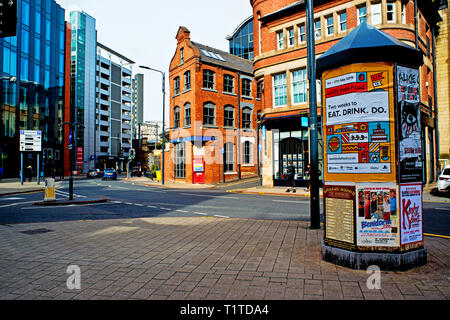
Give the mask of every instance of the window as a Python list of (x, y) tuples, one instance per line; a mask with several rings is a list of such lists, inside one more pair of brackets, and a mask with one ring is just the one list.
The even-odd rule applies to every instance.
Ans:
[(190, 71), (186, 71), (184, 74), (184, 90), (186, 91), (191, 89), (191, 78)]
[(46, 19), (46, 40), (51, 41), (51, 21), (48, 19)]
[(294, 46), (294, 28), (292, 27), (288, 29), (288, 47), (290, 47)]
[(22, 1), (22, 23), (27, 26), (31, 25), (30, 24), (30, 6), (28, 2)]
[(34, 47), (35, 51), (35, 58), (36, 60), (40, 60), (40, 52), (41, 48), (40, 44), (40, 40), (39, 38), (35, 38), (35, 49)]
[(35, 16), (35, 31), (38, 35), (39, 34), (41, 33), (41, 15), (39, 11), (36, 11)]
[(174, 95), (178, 95), (180, 92), (180, 79), (179, 77), (175, 77), (174, 80)]
[(401, 7), (401, 20), (402, 24), (406, 24), (406, 3), (404, 2), (402, 2)]
[(184, 126), (186, 126), (186, 127), (191, 125), (191, 107), (190, 103), (186, 103), (184, 106)]
[(286, 77), (286, 73), (282, 73), (282, 74), (275, 75), (273, 76), (274, 86), (274, 105), (275, 107), (286, 106), (287, 104), (287, 92)]
[(224, 107), (224, 126), (227, 127), (234, 127), (234, 107), (230, 105), (228, 105)]
[(251, 80), (247, 79), (242, 79), (242, 95), (247, 97), (251, 97)]
[(277, 31), (277, 46), (278, 50), (280, 50), (284, 48), (283, 31), (279, 31), (278, 33)]
[(49, 44), (46, 44), (45, 47), (45, 64), (48, 66), (50, 66), (51, 58), (51, 48)]
[(358, 7), (357, 11), (358, 13), (358, 26), (360, 23), (367, 22), (367, 9), (365, 5), (363, 6)]
[(184, 178), (186, 177), (185, 164), (186, 160), (185, 159), (185, 143), (179, 143), (174, 145), (174, 177), (177, 178)]
[(22, 57), (21, 60), (21, 68), (20, 76), (22, 81), (27, 81), (28, 79), (28, 61), (27, 59)]
[(229, 93), (234, 93), (234, 77), (230, 75), (225, 74), (224, 77), (224, 84), (223, 91)]
[(251, 108), (247, 107), (246, 107), (242, 109), (242, 128), (249, 129), (251, 129), (251, 118), (252, 112)]
[(391, 2), (388, 2), (386, 5), (386, 12), (387, 22), (390, 23), (395, 23), (395, 3)]
[(326, 35), (329, 36), (333, 35), (334, 33), (334, 26), (333, 15), (326, 17)]
[(304, 23), (300, 25), (299, 24), (298, 31), (298, 42), (299, 44), (305, 42), (306, 40), (306, 34), (305, 25)]
[(374, 25), (381, 24), (382, 20), (381, 15), (381, 3), (376, 3), (371, 5), (372, 17), (372, 24)]
[(206, 125), (215, 125), (215, 106), (213, 103), (207, 102), (209, 103), (205, 103), (203, 107), (203, 124)]
[(203, 70), (203, 88), (207, 89), (211, 89), (214, 90), (215, 88), (215, 74), (213, 71), (209, 70)]
[(39, 83), (40, 83), (40, 66), (37, 64), (35, 64), (34, 67), (34, 82)]
[(180, 64), (183, 64), (184, 62), (184, 48), (181, 48), (180, 51)]
[(234, 144), (230, 142), (229, 142), (225, 144), (225, 166), (224, 171), (227, 172), (233, 172), (234, 170)]
[(22, 52), (28, 54), (29, 52), (29, 33), (27, 30), (23, 29), (22, 30), (21, 36), (22, 34), (21, 41), (21, 48)]
[(299, 69), (301, 70), (297, 70), (292, 73), (292, 84), (293, 104), (297, 104), (306, 102), (307, 100), (307, 88), (306, 69)]
[(347, 16), (345, 10), (344, 12), (338, 13), (339, 31), (339, 32), (343, 32), (347, 30)]
[(260, 99), (261, 99), (262, 91), (262, 82), (258, 82), (257, 85), (257, 97), (255, 98)]
[(252, 145), (250, 141), (245, 141), (243, 144), (243, 164), (252, 164), (251, 158), (252, 150)]
[(320, 39), (321, 37), (321, 23), (320, 19), (319, 19), (314, 22), (315, 35), (315, 39)]
[(179, 107), (175, 107), (174, 110), (174, 128), (179, 128), (180, 126), (180, 109)]

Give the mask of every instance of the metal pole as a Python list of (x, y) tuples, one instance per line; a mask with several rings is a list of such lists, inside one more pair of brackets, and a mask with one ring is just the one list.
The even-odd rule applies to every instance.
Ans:
[(24, 176), (23, 165), (23, 152), (19, 153), (21, 154), (21, 184), (22, 186), (24, 182), (24, 178), (23, 174)]
[(37, 156), (37, 183), (39, 186), (40, 182), (40, 153), (38, 153)]
[(237, 87), (238, 95), (238, 133), (237, 150), (238, 156), (237, 154), (238, 168), (238, 179), (241, 180), (241, 140), (241, 114), (240, 101), (241, 93), (240, 84), (241, 80), (240, 76), (240, 72), (238, 72), (237, 75), (237, 81), (238, 89)]
[(310, 182), (311, 186), (310, 199), (310, 207), (311, 229), (320, 229), (320, 215), (318, 169), (318, 136), (317, 113), (316, 78), (315, 65), (316, 61), (315, 56), (314, 23), (313, 0), (306, 0), (306, 16), (308, 33), (307, 31), (307, 47), (308, 51), (307, 62), (309, 74), (308, 75), (309, 80), (310, 120)]
[(162, 145), (162, 182), (163, 186), (165, 182), (164, 176), (165, 177), (165, 130), (165, 74), (163, 71), (162, 76), (162, 83), (163, 103), (163, 114), (162, 133), (162, 138), (163, 136)]

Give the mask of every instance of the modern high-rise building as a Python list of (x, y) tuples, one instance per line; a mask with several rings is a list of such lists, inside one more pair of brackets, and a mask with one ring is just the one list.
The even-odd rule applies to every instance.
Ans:
[(136, 74), (132, 81), (132, 135), (133, 139), (138, 139), (138, 125), (144, 123), (144, 75), (139, 73), (140, 74)]
[(97, 65), (96, 78), (97, 82), (95, 136), (96, 134), (95, 147), (95, 151), (96, 167), (101, 169), (110, 168), (118, 169), (122, 171), (126, 170), (126, 162), (129, 156), (129, 152), (132, 146), (132, 126), (131, 122), (132, 118), (132, 66), (134, 62), (128, 58), (98, 42), (97, 45)]
[(229, 52), (242, 58), (249, 60), (254, 60), (253, 31), (253, 16), (250, 16), (241, 23), (235, 30), (232, 35), (226, 38), (229, 42)]
[[(70, 46), (67, 42), (66, 34), (71, 31), (65, 20), (65, 10), (53, 0), (19, 0), (17, 15), (17, 36), (6, 38), (0, 38), (0, 106), (1, 110), (0, 133), (0, 167), (3, 168), (4, 177), (19, 177), (20, 163), (19, 139), (21, 130), (37, 130), (42, 131), (42, 149), (50, 150), (51, 159), (42, 160), (43, 152), (24, 152), (24, 168), (31, 166), (34, 177), (37, 173), (38, 154), (40, 156), (39, 171), (48, 174), (50, 168), (63, 169), (64, 149), (64, 131), (57, 126), (62, 122), (69, 120), (68, 108), (69, 104), (64, 102), (70, 96), (68, 67), (70, 51)], [(50, 172), (58, 174), (63, 172)]]
[(74, 122), (80, 123), (84, 127), (76, 127), (74, 136), (76, 137), (74, 142), (74, 146), (76, 154), (76, 167), (78, 172), (83, 173), (89, 169), (95, 167), (95, 131), (96, 103), (95, 99), (96, 93), (96, 55), (97, 41), (96, 20), (88, 14), (82, 11), (72, 11), (70, 14), (70, 22), (72, 26), (71, 57), (71, 117)]

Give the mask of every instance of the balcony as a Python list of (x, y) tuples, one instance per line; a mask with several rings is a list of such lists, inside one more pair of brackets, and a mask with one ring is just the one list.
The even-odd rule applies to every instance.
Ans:
[(109, 148), (109, 142), (105, 141), (107, 142), (101, 141), (100, 142), (100, 147), (104, 147)]
[(123, 102), (127, 102), (131, 103), (131, 97), (126, 95), (122, 95), (122, 100)]
[(122, 125), (122, 129), (129, 130), (131, 130), (131, 125), (129, 123), (123, 122)]
[(122, 120), (126, 120), (131, 121), (131, 115), (127, 114), (123, 113), (125, 114), (122, 114)]

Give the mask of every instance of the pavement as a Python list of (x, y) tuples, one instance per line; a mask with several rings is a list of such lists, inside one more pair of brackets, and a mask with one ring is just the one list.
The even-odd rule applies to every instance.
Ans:
[[(424, 241), (428, 254), (428, 261), (426, 265), (404, 272), (380, 271), (381, 289), (370, 289), (368, 282), (370, 275), (364, 270), (352, 270), (322, 261), (321, 252), (323, 230), (310, 230), (307, 223), (297, 221), (204, 217), (154, 217), (150, 218), (91, 220), (0, 225), (0, 300), (115, 300), (119, 299), (158, 300), (381, 300), (450, 300), (450, 238), (425, 236)], [(80, 288), (69, 289), (67, 283), (71, 280), (70, 266), (74, 266), (80, 270)], [(255, 188), (259, 192), (284, 193), (285, 189), (263, 190)], [(4, 187), (0, 183), (0, 189), (9, 190), (16, 185)], [(19, 193), (26, 190), (25, 186), (16, 188)], [(298, 189), (298, 197), (305, 191)]]

